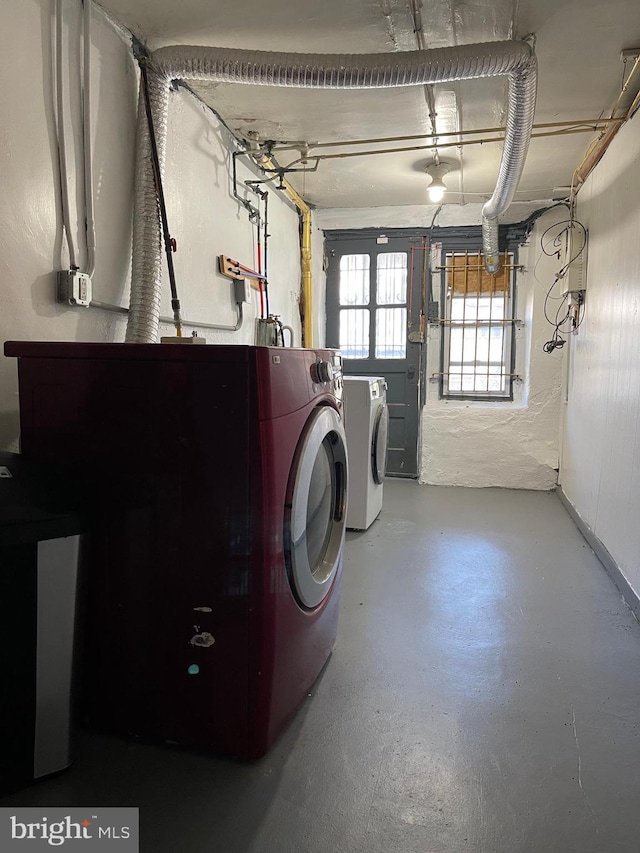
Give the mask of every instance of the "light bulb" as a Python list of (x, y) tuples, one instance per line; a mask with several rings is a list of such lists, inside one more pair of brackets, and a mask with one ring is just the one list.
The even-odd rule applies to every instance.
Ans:
[(434, 181), (428, 188), (428, 192), (429, 200), (434, 203), (440, 202), (443, 198), (446, 190), (446, 187), (440, 182)]
[(439, 162), (437, 163), (432, 163), (425, 167), (426, 174), (430, 179), (430, 183), (427, 188), (429, 201), (432, 203), (440, 203), (443, 199), (448, 188), (442, 179), (452, 170), (452, 165), (448, 163)]

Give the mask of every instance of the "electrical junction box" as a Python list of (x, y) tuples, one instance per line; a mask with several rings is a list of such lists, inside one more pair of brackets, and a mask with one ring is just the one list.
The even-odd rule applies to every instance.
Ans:
[(251, 303), (250, 284), (246, 279), (234, 279), (235, 297), (236, 304), (246, 303)]
[(85, 273), (80, 272), (79, 270), (63, 270), (57, 272), (57, 302), (85, 307), (89, 307), (91, 302), (92, 294), (91, 278)]
[(561, 294), (584, 292), (586, 287), (588, 232), (583, 232), (569, 227), (566, 235), (563, 263), (566, 268), (561, 280)]

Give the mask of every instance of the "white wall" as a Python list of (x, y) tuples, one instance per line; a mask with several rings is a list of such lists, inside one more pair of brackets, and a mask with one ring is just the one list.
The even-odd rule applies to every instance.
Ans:
[[(257, 230), (249, 221), (247, 213), (232, 195), (231, 157), (228, 133), (212, 112), (182, 88), (171, 94), (169, 101), (168, 136), (165, 175), (168, 215), (171, 234), (176, 238), (178, 246), (174, 262), (184, 318), (215, 324), (234, 325), (236, 318), (233, 283), (218, 273), (218, 256), (222, 254), (233, 258), (242, 264), (257, 269)], [(301, 336), (299, 311), (300, 271), (299, 221), (297, 211), (274, 190), (269, 193), (269, 222), (268, 261), (270, 310), (294, 329), (295, 343), (300, 346)], [(255, 321), (259, 314), (259, 294), (252, 289), (252, 303), (244, 308), (245, 319), (242, 328), (235, 333), (197, 328), (198, 334), (215, 343), (255, 344)], [(255, 205), (257, 198), (243, 188), (245, 180), (256, 180), (256, 175), (245, 165), (244, 158), (237, 158), (238, 190)], [(171, 316), (169, 283), (165, 268), (161, 314)], [(173, 335), (173, 325), (161, 325), (161, 334)]]
[[(438, 214), (438, 204), (389, 206), (372, 208), (330, 208), (320, 209), (315, 212), (315, 220), (319, 228), (325, 230), (342, 229), (389, 228), (424, 228), (430, 226), (437, 212), (435, 225), (440, 227), (482, 225), (482, 204), (478, 203), (464, 204), (445, 204)], [(538, 209), (548, 205), (548, 200), (538, 202), (514, 202), (501, 219), (501, 223), (510, 223), (523, 221), (532, 213)]]
[[(63, 240), (56, 142), (51, 37), (54, 0), (4, 0), (3, 11), (8, 25), (0, 30), (0, 222), (3, 238), (0, 266), (2, 277), (2, 307), (0, 311), (0, 340), (46, 340), (123, 341), (127, 318), (97, 310), (63, 307), (55, 303), (55, 270), (68, 267), (69, 260)], [(215, 118), (184, 91), (171, 95), (166, 190), (171, 230), (179, 243), (175, 261), (184, 313), (186, 318), (224, 324), (235, 322), (230, 283), (217, 273), (216, 255), (234, 255), (251, 267), (255, 261), (255, 230), (231, 194), (230, 161), (224, 133)], [(123, 305), (128, 303), (137, 74), (128, 45), (119, 37), (98, 8), (93, 10), (92, 61), (95, 210), (97, 238), (94, 296), (96, 300)], [(299, 307), (300, 272), (297, 213), (276, 193), (271, 191), (269, 263), (272, 311), (281, 315), (283, 322), (294, 327), (297, 344), (300, 340)], [(80, 247), (80, 265), (84, 263), (81, 161), (79, 20), (80, 0), (65, 3), (66, 78), (68, 91), (69, 189), (72, 205), (72, 230)], [(19, 434), (16, 363), (0, 355), (0, 447), (17, 449)], [(258, 300), (255, 295), (241, 333), (201, 332), (212, 342), (253, 343)], [(161, 311), (170, 315), (167, 285)], [(240, 180), (255, 177), (241, 167)]]
[[(517, 372), (523, 380), (514, 384), (514, 402), (448, 401), (438, 399), (438, 384), (426, 381), (426, 404), (422, 410), (419, 455), (419, 478), (422, 483), (479, 487), (492, 486), (533, 489), (550, 489), (556, 485), (559, 453), (559, 434), (562, 352), (546, 355), (541, 345), (551, 337), (552, 328), (544, 319), (543, 308), (544, 298), (558, 264), (543, 254), (539, 248), (540, 236), (549, 225), (566, 215), (566, 208), (559, 207), (542, 216), (537, 222), (527, 244), (520, 251), (519, 261), (526, 269), (517, 276), (517, 315), (525, 325), (516, 334)], [(429, 227), (437, 208), (425, 206), (375, 208), (367, 210), (319, 210), (316, 221), (325, 229), (362, 228)], [(481, 204), (444, 206), (436, 222), (440, 226), (481, 224)], [(427, 378), (439, 371), (440, 331), (439, 327), (427, 327)], [(545, 204), (512, 204), (503, 221), (520, 222)]]
[[(0, 161), (0, 228), (4, 236), (0, 259), (2, 279), (2, 307), (0, 311), (0, 341), (11, 339), (52, 340), (112, 340), (124, 334), (124, 321), (95, 311), (65, 309), (55, 303), (55, 270), (69, 266), (63, 245), (54, 110), (51, 38), (52, 0), (4, 0), (3, 11), (8, 24), (0, 29)], [(96, 214), (98, 237), (96, 284), (97, 298), (113, 301), (123, 296), (130, 260), (130, 235), (136, 74), (125, 46), (97, 14), (94, 31), (95, 101)], [(0, 447), (16, 448), (19, 434), (16, 366), (14, 360), (0, 356)], [(77, 43), (77, 15), (65, 23), (65, 36), (71, 44)], [(75, 50), (70, 65), (77, 81), (78, 56)], [(78, 133), (78, 108), (72, 110), (73, 132)], [(75, 199), (75, 180), (69, 181), (71, 199)]]
[(608, 550), (636, 592), (640, 592), (640, 392), (640, 118), (638, 114), (620, 132), (578, 195), (577, 216), (589, 230), (587, 273), (586, 317), (578, 334), (571, 342), (561, 475), (562, 488), (582, 518)]

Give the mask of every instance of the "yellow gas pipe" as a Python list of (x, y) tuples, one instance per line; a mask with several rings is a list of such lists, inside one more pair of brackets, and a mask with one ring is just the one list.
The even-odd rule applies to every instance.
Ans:
[(311, 262), (312, 258), (311, 251), (311, 210), (307, 207), (302, 213), (302, 235), (301, 248), (302, 270), (303, 306), (304, 311), (303, 318), (304, 347), (312, 348), (314, 344), (313, 337), (312, 314), (312, 279)]

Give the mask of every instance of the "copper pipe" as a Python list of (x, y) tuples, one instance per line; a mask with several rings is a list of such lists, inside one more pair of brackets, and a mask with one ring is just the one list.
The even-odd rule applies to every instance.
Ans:
[[(623, 123), (631, 117), (637, 105), (640, 94), (640, 56), (636, 61), (611, 111), (612, 116), (617, 109), (621, 108), (625, 110), (624, 115), (618, 119), (618, 124), (609, 124), (601, 131), (600, 135), (589, 147), (581, 162), (575, 170), (573, 175), (572, 186), (580, 187), (585, 181), (602, 157)], [(627, 106), (623, 103), (627, 98), (631, 101)], [(635, 97), (633, 93), (636, 89)]]
[[(376, 150), (353, 152), (346, 152), (334, 154), (319, 155), (312, 159), (321, 160), (339, 159), (352, 157), (413, 151), (426, 150), (431, 150), (436, 147), (439, 148), (449, 148), (470, 145), (479, 145), (496, 142), (503, 142), (503, 137), (494, 137), (477, 140), (467, 140), (451, 143), (438, 143), (437, 146), (433, 145), (427, 145), (409, 146)], [(542, 133), (533, 133), (531, 138), (554, 137), (579, 133), (592, 132), (594, 128), (578, 128)]]
[[(398, 141), (407, 141), (419, 139), (428, 139), (452, 136), (460, 136), (475, 135), (487, 133), (504, 133), (505, 127), (493, 127), (472, 130), (444, 131), (438, 133), (372, 138), (367, 139), (311, 143), (307, 145), (309, 150), (320, 148), (383, 143)], [(606, 125), (612, 122), (624, 122), (624, 117), (618, 118), (605, 118), (569, 121), (547, 122), (534, 124), (532, 128), (565, 127), (572, 127), (580, 125), (586, 125), (590, 131), (601, 125)], [(275, 145), (271, 150), (276, 151), (299, 150), (300, 145)]]

